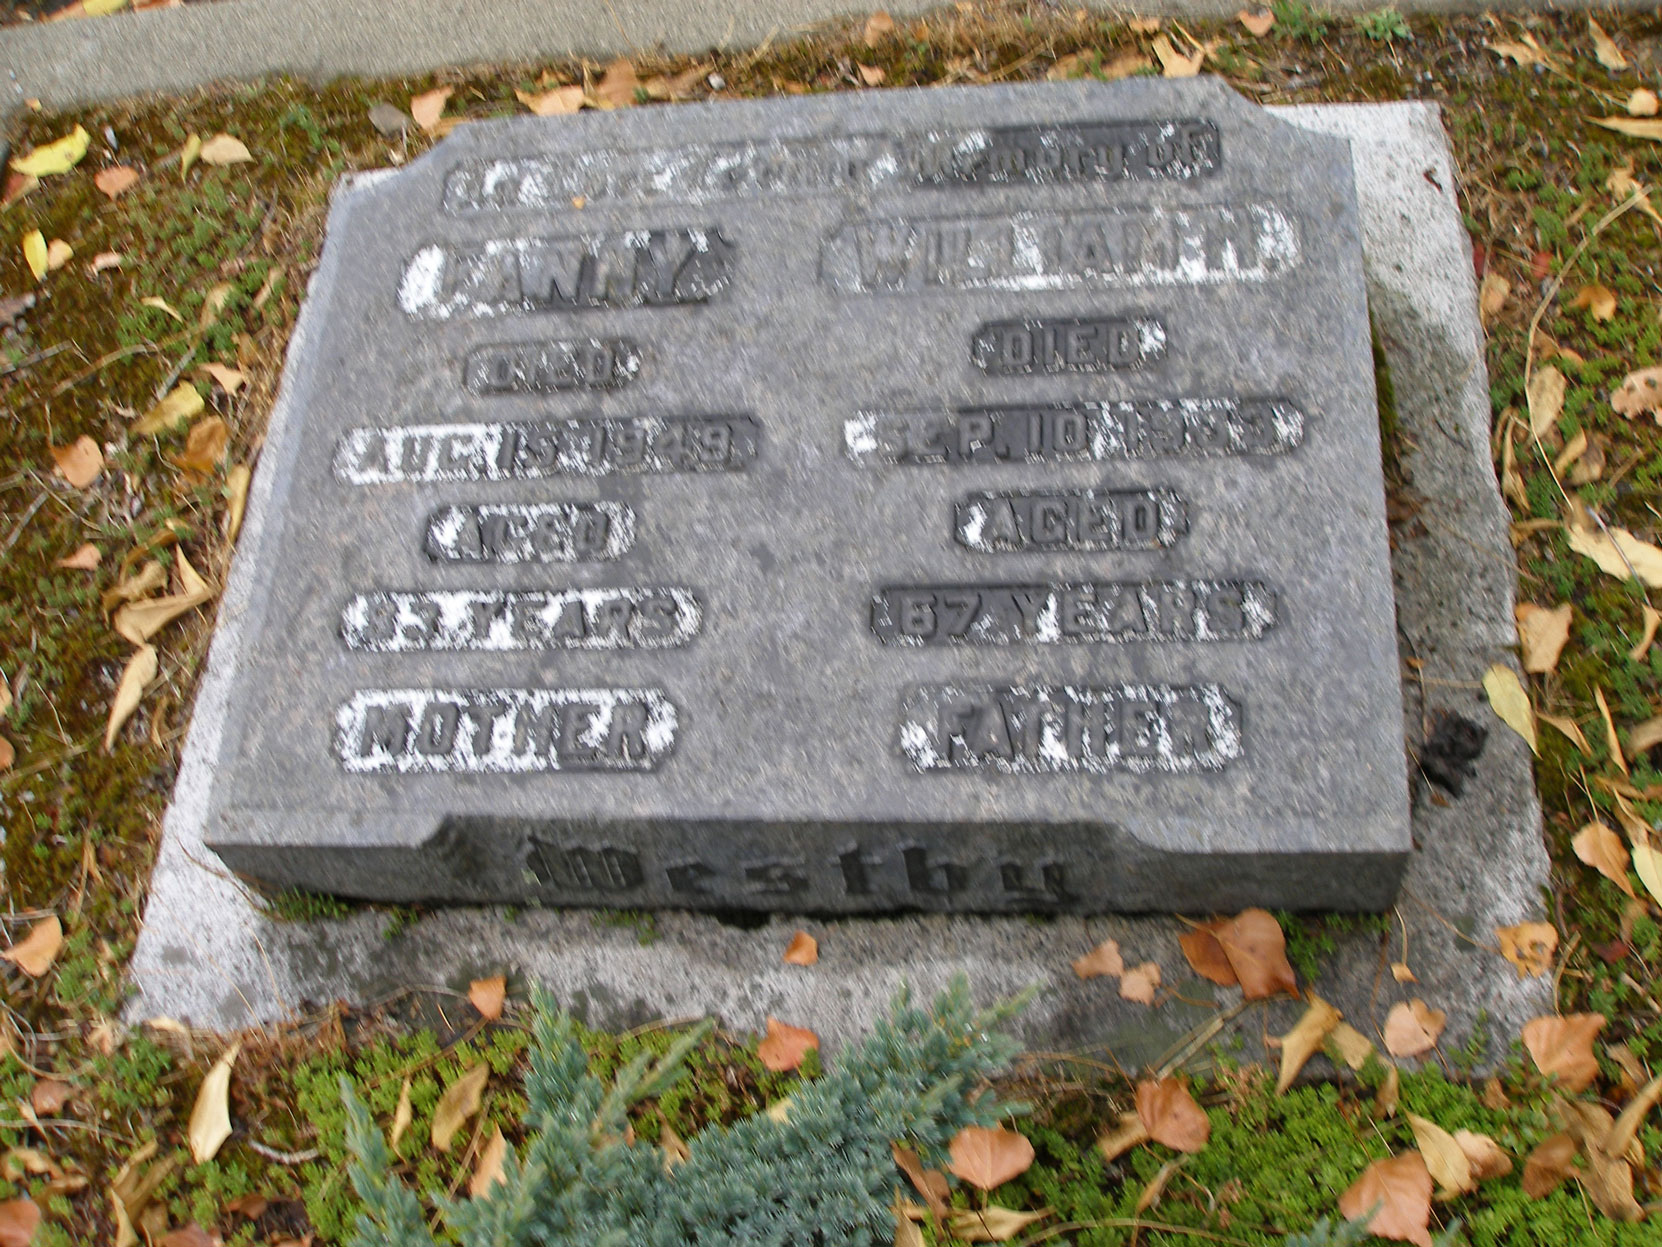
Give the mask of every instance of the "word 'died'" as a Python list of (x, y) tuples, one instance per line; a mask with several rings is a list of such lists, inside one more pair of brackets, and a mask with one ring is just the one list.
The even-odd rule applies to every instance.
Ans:
[(1072, 372), (1099, 372), (1135, 368), (1160, 361), (1165, 355), (1167, 334), (1161, 321), (1152, 318), (1050, 319), (998, 322), (981, 325), (971, 344), (972, 361), (986, 372), (996, 375)]
[(659, 689), (497, 689), (475, 690), (390, 689), (360, 691), (336, 710), (335, 748), (344, 770), (353, 773), (530, 773), (556, 771), (651, 771), (673, 748), (678, 719), (676, 706)]
[(699, 202), (718, 199), (958, 186), (1195, 179), (1221, 168), (1220, 134), (1215, 123), (1190, 118), (1106, 123), (1074, 123), (947, 130), (921, 134), (784, 137), (659, 148), (581, 150), (557, 155), (469, 159), (446, 175), (442, 204), (448, 213), (562, 209), (574, 199)]
[(871, 630), (883, 643), (903, 645), (1004, 645), (1026, 643), (1260, 640), (1277, 622), (1278, 595), (1259, 581), (1191, 580), (1039, 584), (888, 585), (872, 597)]
[(1297, 219), (1272, 204), (1246, 204), (1159, 210), (1056, 213), (1030, 212), (993, 216), (867, 220), (846, 223), (823, 244), (820, 257), (820, 280), (842, 294), (920, 293), (933, 289), (1058, 290), (1093, 287), (1130, 288), (1265, 281), (1297, 266), (1302, 256)]
[(692, 591), (672, 586), (555, 590), (376, 591), (353, 596), (342, 610), (340, 635), (348, 648), (375, 652), (659, 649), (685, 645), (699, 632), (703, 608)]
[(464, 385), (476, 395), (495, 395), (555, 392), (574, 389), (607, 389), (623, 385), (637, 377), (641, 363), (640, 347), (627, 339), (594, 340), (587, 339), (487, 345), (469, 352), (464, 365)]
[(569, 476), (742, 470), (756, 458), (761, 426), (751, 416), (706, 416), (607, 418), (353, 428), (338, 441), (333, 466), (337, 478), (353, 486), (451, 481), (507, 481)]
[(523, 312), (610, 309), (702, 303), (724, 290), (731, 281), (737, 251), (715, 228), (642, 230), (608, 235), (496, 239), (477, 244), (429, 245), (418, 251), (406, 265), (397, 295), (406, 314), (416, 318), (487, 317)]
[(510, 504), (441, 507), (432, 513), (427, 526), (425, 550), (433, 561), (497, 564), (600, 561), (616, 559), (633, 546), (636, 516), (627, 504), (611, 501), (574, 503)]
[(967, 548), (983, 552), (1011, 552), (1035, 549), (1076, 550), (1151, 550), (1171, 546), (1188, 531), (1187, 506), (1172, 490), (1058, 490), (969, 494), (955, 507), (954, 528), (956, 539)]
[(1243, 755), (1241, 712), (1236, 702), (1218, 686), (1122, 685), (1102, 687), (1054, 686), (921, 686), (909, 692), (902, 702), (900, 749), (920, 772), (981, 769), (1017, 774), (1080, 772), (1178, 773), (1220, 770)]
[(948, 412), (866, 412), (844, 422), (845, 453), (860, 466), (1000, 463), (1285, 454), (1303, 442), (1306, 420), (1299, 408), (1287, 400), (1218, 398), (1077, 403), (1054, 405), (967, 408)]

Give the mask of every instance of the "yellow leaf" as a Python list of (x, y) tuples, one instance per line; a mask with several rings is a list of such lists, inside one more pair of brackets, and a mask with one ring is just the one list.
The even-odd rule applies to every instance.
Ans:
[(204, 410), (205, 402), (193, 384), (180, 383), (132, 426), (132, 432), (137, 435), (148, 435), (167, 430), (177, 429)]
[(1515, 612), (1521, 642), (1523, 665), (1525, 672), (1539, 674), (1553, 671), (1568, 638), (1573, 614), (1571, 605), (1567, 603), (1550, 609), (1531, 603), (1517, 605)]
[(44, 278), (48, 270), (48, 250), (46, 241), (41, 231), (35, 229), (22, 237), (21, 244), (24, 257), (31, 272), (37, 281)]
[(39, 978), (51, 967), (63, 944), (63, 932), (60, 920), (55, 914), (34, 923), (25, 939), (0, 954), (0, 958), (12, 962), (22, 972), (32, 978)]
[(1526, 922), (1511, 926), (1496, 928), (1502, 954), (1515, 967), (1520, 978), (1538, 977), (1550, 970), (1558, 942), (1558, 933), (1551, 924), (1543, 922)]
[(1588, 118), (1594, 124), (1628, 136), (1662, 142), (1662, 120), (1621, 117), (1612, 116), (1601, 118)]
[(1603, 284), (1595, 283), (1581, 287), (1570, 304), (1571, 308), (1577, 310), (1587, 310), (1595, 320), (1603, 322), (1611, 319), (1615, 316), (1617, 308), (1617, 295)]
[(198, 134), (191, 133), (187, 138), (181, 152), (181, 179), (185, 178), (191, 168), (200, 156), (203, 146), (203, 142)]
[(46, 254), (46, 266), (49, 271), (56, 271), (62, 268), (74, 255), (73, 249), (68, 243), (61, 239), (53, 239), (48, 244)]
[(129, 0), (82, 0), (82, 6), (86, 15), (93, 17), (105, 16), (118, 11), (126, 6)]
[(492, 1186), (506, 1182), (503, 1170), (507, 1152), (507, 1144), (501, 1128), (497, 1126), (481, 1152), (474, 1173), (470, 1179), (468, 1189), (470, 1197), (477, 1198), (487, 1193)]
[(1533, 752), (1539, 753), (1534, 719), (1528, 696), (1515, 672), (1503, 664), (1495, 664), (1484, 675), (1483, 686), (1493, 709), (1499, 717), (1528, 743)]
[(227, 541), (234, 543), (242, 525), (251, 477), (251, 469), (245, 464), (236, 464), (228, 471), (223, 493), (227, 501), (225, 530)]
[(228, 134), (221, 133), (202, 143), (199, 151), (200, 159), (206, 164), (216, 166), (226, 166), (237, 163), (250, 162), (254, 159), (249, 150), (242, 141)]
[(1527, 389), (1530, 434), (1538, 440), (1547, 434), (1556, 424), (1561, 415), (1566, 393), (1567, 381), (1563, 374), (1554, 365), (1547, 365), (1532, 372)]
[(1589, 30), (1594, 42), (1596, 58), (1601, 65), (1612, 72), (1624, 70), (1629, 67), (1629, 63), (1611, 37), (1590, 15), (1588, 19)]
[(1584, 826), (1572, 840), (1572, 847), (1578, 859), (1596, 870), (1614, 883), (1630, 897), (1635, 895), (1627, 874), (1630, 859), (1627, 849), (1616, 832), (1600, 822), (1595, 821)]
[(431, 1129), (431, 1143), (438, 1151), (448, 1153), (457, 1132), (478, 1109), (490, 1072), (489, 1064), (481, 1062), (460, 1076), (442, 1095), (435, 1106)]
[(1612, 759), (1624, 775), (1629, 773), (1608, 705), (1601, 688), (1595, 685), (1594, 695), (1605, 729), (1607, 746)]
[(77, 125), (71, 133), (55, 141), (36, 148), (26, 155), (12, 160), (11, 168), (20, 173), (38, 178), (67, 172), (83, 158), (89, 146), (90, 136), (83, 126)]
[(200, 1088), (188, 1124), (188, 1139), (194, 1163), (201, 1164), (213, 1158), (231, 1133), (229, 1114), (229, 1092), (231, 1069), (240, 1050), (240, 1041), (231, 1046), (209, 1071)]
[[(101, 552), (97, 546), (91, 543), (84, 543), (71, 554), (56, 561), (54, 565), (59, 568), (88, 571), (96, 569), (101, 560)], [(4, 714), (5, 704), (9, 701), (9, 697), (0, 697), (0, 714)]]
[(1476, 1185), (1469, 1159), (1452, 1134), (1425, 1118), (1409, 1113), (1406, 1117), (1429, 1172), (1437, 1185), (1436, 1198), (1443, 1200), (1451, 1199), (1475, 1189)]
[(1341, 1021), (1340, 1011), (1311, 993), (1309, 1007), (1292, 1029), (1283, 1037), (1280, 1067), (1276, 1089), (1277, 1094), (1282, 1094), (1289, 1088), (1304, 1065), (1315, 1052), (1319, 1050)]
[(1029, 1226), (1051, 1214), (1051, 1210), (1047, 1208), (1029, 1212), (1017, 1211), (990, 1204), (984, 1208), (959, 1210), (950, 1214), (947, 1220), (948, 1227), (957, 1239), (967, 1242), (1006, 1242)]
[(423, 131), (431, 134), (437, 129), (446, 103), (453, 93), (453, 87), (443, 86), (411, 98), (410, 103), (411, 116)]
[(184, 320), (183, 316), (166, 301), (158, 296), (147, 296), (140, 299), (141, 305), (151, 307), (160, 311), (182, 324)]
[(1637, 663), (1643, 660), (1657, 632), (1659, 624), (1662, 624), (1662, 613), (1647, 605), (1642, 605), (1642, 637), (1629, 652), (1630, 660)]
[(1646, 88), (1638, 88), (1631, 92), (1626, 102), (1626, 107), (1629, 114), (1635, 117), (1652, 117), (1662, 110), (1662, 103), (1655, 92)]
[(104, 741), (105, 753), (111, 752), (116, 735), (138, 707), (146, 686), (156, 675), (159, 669), (159, 658), (153, 646), (143, 645), (126, 664), (115, 694), (109, 714)]
[(1648, 843), (1633, 845), (1631, 856), (1634, 868), (1654, 901), (1662, 906), (1662, 855)]
[(391, 1152), (396, 1156), (400, 1141), (413, 1120), (412, 1086), (410, 1077), (406, 1076), (403, 1081), (391, 1125), (388, 1145)]
[(1328, 1048), (1352, 1070), (1360, 1071), (1374, 1051), (1374, 1045), (1366, 1036), (1346, 1022), (1341, 1021), (1334, 1028), (1328, 1040)]
[(1583, 756), (1590, 756), (1592, 751), (1589, 743), (1577, 723), (1572, 718), (1544, 713), (1538, 713), (1537, 718), (1553, 727), (1573, 742)]

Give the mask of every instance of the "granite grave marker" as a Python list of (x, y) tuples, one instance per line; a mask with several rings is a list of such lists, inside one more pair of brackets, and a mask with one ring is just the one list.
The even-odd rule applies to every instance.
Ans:
[(1383, 908), (1392, 902), (1410, 847), (1393, 609), (1359, 231), (1347, 144), (1278, 122), (1216, 83), (1139, 80), (720, 104), (466, 125), (410, 168), (364, 180), (338, 199), (283, 385), (301, 432), (258, 469), (276, 475), (251, 559), (259, 582), (209, 797), (208, 841), (231, 868), (266, 883), (375, 899), (816, 911)]

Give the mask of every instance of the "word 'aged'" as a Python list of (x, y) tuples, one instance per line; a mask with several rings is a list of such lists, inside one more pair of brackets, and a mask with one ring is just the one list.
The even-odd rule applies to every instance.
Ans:
[(987, 323), (978, 329), (971, 344), (972, 360), (983, 370), (996, 375), (1073, 372), (1099, 372), (1135, 368), (1160, 361), (1165, 355), (1167, 335), (1162, 321), (1153, 318), (1046, 319)]
[(1118, 490), (1063, 490), (969, 494), (955, 506), (954, 533), (961, 545), (983, 552), (1013, 552), (1036, 548), (1091, 551), (1112, 550), (1149, 550), (1170, 546), (1188, 531), (1187, 504), (1169, 489)]
[(608, 588), (512, 591), (482, 590), (377, 591), (353, 596), (342, 610), (341, 636), (348, 648), (373, 652), (656, 649), (686, 645), (699, 630), (703, 611), (695, 594), (689, 589), (669, 587)]
[(1131, 288), (1269, 281), (1299, 266), (1302, 249), (1297, 218), (1274, 205), (1251, 203), (1234, 206), (1214, 205), (1162, 211), (1050, 213), (851, 221), (826, 240), (820, 255), (820, 280), (841, 294), (899, 294), (941, 289), (1037, 291), (1098, 287)]
[(609, 501), (534, 504), (504, 504), (441, 507), (429, 517), (425, 543), (426, 552), (433, 561), (506, 564), (530, 562), (571, 562), (615, 560), (634, 545), (635, 513), (626, 503)]
[(1184, 686), (1126, 684), (1108, 687), (1048, 686), (920, 686), (903, 699), (899, 747), (920, 772), (977, 768), (1013, 774), (1128, 771), (1132, 773), (1218, 771), (1243, 754), (1240, 706), (1216, 684)]
[(576, 389), (607, 389), (622, 386), (635, 378), (641, 366), (641, 349), (629, 339), (567, 340), (489, 345), (470, 351), (464, 365), (464, 384), (469, 391), (480, 396), (552, 392)]
[(506, 481), (562, 476), (602, 476), (617, 473), (662, 473), (742, 470), (757, 457), (761, 426), (749, 415), (609, 418), (374, 427), (351, 429), (338, 441), (333, 470), (339, 479), (354, 486), (449, 481)]
[(871, 629), (883, 643), (907, 645), (1006, 645), (1019, 643), (1259, 640), (1277, 623), (1278, 595), (1259, 581), (1191, 580), (1038, 584), (976, 584), (885, 587), (871, 599)]
[(649, 771), (655, 769), (673, 748), (678, 719), (676, 706), (659, 689), (506, 689), (451, 691), (420, 689), (363, 690), (337, 709), (335, 749), (345, 771), (357, 773), (392, 771), (403, 773), (597, 771)]
[(1284, 399), (1178, 399), (968, 408), (950, 412), (867, 412), (844, 422), (845, 451), (851, 460), (862, 466), (1058, 461), (1286, 454), (1296, 449), (1304, 439), (1306, 418), (1296, 405)]
[(639, 230), (614, 235), (495, 239), (478, 244), (423, 247), (407, 263), (398, 291), (399, 304), (409, 316), (426, 319), (487, 317), (523, 312), (610, 309), (703, 303), (729, 285), (738, 252), (715, 228)]

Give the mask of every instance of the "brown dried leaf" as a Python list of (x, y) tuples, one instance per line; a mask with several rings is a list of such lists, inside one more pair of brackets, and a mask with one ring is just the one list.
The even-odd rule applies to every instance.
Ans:
[(1312, 994), (1309, 1006), (1298, 1022), (1281, 1040), (1282, 1049), (1276, 1092), (1280, 1094), (1286, 1091), (1312, 1055), (1321, 1049), (1340, 1023), (1342, 1017), (1338, 1009)]
[(501, 1019), (506, 997), (506, 977), (499, 975), (489, 978), (472, 981), (469, 986), (468, 999), (484, 1020), (493, 1021)]
[(63, 928), (57, 915), (50, 915), (32, 925), (25, 938), (0, 954), (0, 959), (12, 962), (21, 972), (32, 978), (40, 978), (50, 969), (63, 944)]
[(947, 1213), (950, 1188), (945, 1174), (938, 1170), (924, 1170), (920, 1159), (915, 1152), (898, 1144), (892, 1144), (891, 1149), (896, 1165), (922, 1197), (933, 1215), (943, 1218)]
[(188, 1124), (187, 1136), (194, 1163), (203, 1164), (215, 1156), (232, 1131), (229, 1114), (229, 1092), (231, 1071), (240, 1049), (240, 1041), (226, 1050), (205, 1077), (197, 1095)]
[(67, 1083), (53, 1078), (42, 1078), (37, 1081), (31, 1091), (30, 1104), (37, 1116), (52, 1116), (58, 1113), (73, 1095), (73, 1088)]
[(1521, 1182), (1523, 1189), (1533, 1199), (1543, 1198), (1557, 1188), (1574, 1170), (1573, 1162), (1578, 1150), (1577, 1141), (1569, 1133), (1560, 1133), (1546, 1139), (1526, 1156)]
[(1091, 951), (1071, 962), (1074, 973), (1082, 980), (1102, 976), (1121, 976), (1125, 969), (1122, 955), (1117, 941), (1110, 939), (1104, 941)]
[(1374, 1051), (1374, 1045), (1367, 1037), (1348, 1023), (1341, 1021), (1335, 1027), (1329, 1037), (1327, 1045), (1330, 1053), (1354, 1071), (1360, 1071)]
[(875, 47), (895, 31), (896, 24), (891, 16), (885, 11), (879, 10), (870, 15), (865, 25), (862, 38), (866, 47)]
[(1588, 16), (1589, 30), (1593, 40), (1596, 60), (1608, 70), (1615, 72), (1629, 69), (1629, 63), (1611, 37), (1594, 18)]
[(515, 92), (516, 98), (534, 114), (541, 117), (577, 114), (585, 105), (585, 93), (580, 85), (556, 87), (538, 95), (519, 90)]
[(56, 561), (55, 566), (63, 569), (91, 571), (97, 568), (101, 559), (101, 553), (96, 545), (86, 542), (69, 555)]
[(1662, 625), (1662, 611), (1658, 611), (1648, 605), (1642, 605), (1642, 636), (1629, 652), (1630, 660), (1636, 663), (1643, 661), (1656, 635), (1659, 625)]
[(1486, 324), (1490, 323), (1503, 309), (1511, 291), (1511, 284), (1507, 279), (1496, 273), (1491, 272), (1484, 275), (1480, 292), (1480, 311), (1482, 320)]
[(413, 97), (409, 100), (410, 116), (423, 131), (431, 134), (437, 131), (446, 104), (453, 93), (453, 87), (443, 86)]
[(767, 1068), (776, 1072), (785, 1072), (797, 1069), (805, 1058), (808, 1051), (819, 1049), (818, 1035), (811, 1030), (782, 1023), (770, 1015), (767, 1019), (767, 1034), (757, 1047), (757, 1056)]
[(1476, 1189), (1476, 1179), (1472, 1173), (1470, 1160), (1453, 1135), (1428, 1119), (1409, 1113), (1404, 1115), (1410, 1126), (1427, 1169), (1437, 1186), (1436, 1198), (1440, 1200), (1451, 1199)]
[(138, 183), (140, 174), (138, 170), (129, 166), (112, 166), (102, 170), (93, 178), (96, 188), (112, 200)]
[(141, 646), (124, 667), (109, 713), (104, 741), (104, 752), (109, 753), (121, 728), (138, 708), (145, 688), (159, 671), (159, 658), (155, 648), (146, 644)]
[(859, 64), (856, 67), (861, 80), (868, 86), (878, 86), (886, 79), (886, 72), (882, 67)]
[(440, 1152), (448, 1154), (456, 1134), (479, 1109), (485, 1087), (489, 1079), (490, 1067), (486, 1062), (480, 1062), (459, 1076), (443, 1093), (435, 1106), (431, 1126), (430, 1139), (433, 1147)]
[(174, 463), (188, 471), (210, 475), (223, 459), (229, 439), (229, 429), (223, 420), (215, 415), (198, 422), (190, 429), (184, 450), (172, 456)]
[(170, 1232), (156, 1241), (156, 1247), (223, 1247), (223, 1240), (216, 1234), (211, 1234), (196, 1223), (192, 1222), (185, 1226)]
[(181, 551), (179, 555), (178, 568), (181, 584), (180, 591), (171, 595), (125, 604), (116, 612), (112, 624), (117, 633), (136, 645), (142, 646), (169, 623), (213, 598), (217, 591), (198, 574)]
[(1506, 40), (1486, 41), (1485, 46), (1505, 58), (1513, 59), (1519, 67), (1528, 68), (1538, 66), (1545, 67), (1556, 66), (1556, 59), (1539, 45), (1533, 35), (1523, 31), (1519, 40)]
[(208, 362), (199, 366), (198, 371), (207, 373), (227, 395), (233, 395), (241, 388), (247, 384), (247, 375), (241, 371), (216, 362)]
[(1161, 980), (1159, 967), (1156, 962), (1149, 961), (1125, 972), (1121, 978), (1119, 993), (1123, 999), (1146, 1005), (1152, 1005)]
[(1418, 1056), (1434, 1048), (1446, 1024), (1446, 1013), (1430, 1008), (1418, 997), (1406, 1002), (1399, 1002), (1389, 1011), (1383, 1032), (1387, 1052), (1396, 1057), (1409, 1057)]
[(74, 488), (83, 489), (91, 485), (101, 476), (104, 464), (104, 458), (98, 443), (88, 435), (82, 435), (67, 447), (49, 447), (55, 465), (54, 472)]
[(1562, 413), (1567, 387), (1567, 380), (1560, 370), (1550, 364), (1533, 371), (1526, 392), (1529, 416), (1528, 424), (1532, 438), (1538, 440), (1547, 435), (1556, 425)]
[(611, 109), (630, 106), (636, 102), (636, 90), (640, 86), (633, 64), (626, 58), (618, 58), (609, 64), (593, 93), (596, 102), (601, 109)]
[(1662, 365), (1629, 372), (1610, 398), (1612, 407), (1618, 414), (1631, 418), (1648, 412), (1656, 416), (1662, 416)]
[(1202, 65), (1210, 51), (1210, 45), (1194, 46), (1188, 55), (1177, 51), (1168, 36), (1160, 34), (1153, 40), (1152, 49), (1161, 66), (1163, 77), (1174, 79), (1196, 77), (1199, 73)]
[(1522, 1039), (1537, 1068), (1543, 1075), (1557, 1078), (1561, 1087), (1571, 1093), (1578, 1093), (1589, 1085), (1597, 1074), (1598, 1066), (1593, 1053), (1593, 1042), (1607, 1020), (1603, 1015), (1585, 1013), (1563, 1016), (1544, 1016), (1533, 1019), (1522, 1027)]
[(1389, 1118), (1397, 1112), (1400, 1096), (1400, 1070), (1394, 1065), (1390, 1065), (1387, 1070), (1386, 1078), (1376, 1093), (1372, 1109), (1373, 1116), (1377, 1119)]
[(1378, 1209), (1366, 1226), (1370, 1232), (1383, 1238), (1414, 1243), (1421, 1247), (1432, 1247), (1429, 1229), (1433, 1180), (1420, 1151), (1410, 1150), (1388, 1159), (1373, 1162), (1339, 1199), (1339, 1211), (1348, 1220), (1356, 1220), (1377, 1205)]
[(982, 1191), (992, 1190), (1025, 1172), (1033, 1163), (1035, 1155), (1031, 1142), (1023, 1135), (1003, 1127), (968, 1126), (960, 1130), (949, 1145), (949, 1171)]
[(1262, 37), (1268, 34), (1275, 24), (1275, 15), (1271, 9), (1262, 9), (1255, 12), (1249, 12), (1243, 9), (1237, 13), (1237, 20), (1254, 37)]
[(37, 1205), (27, 1196), (0, 1202), (0, 1247), (29, 1247), (41, 1222), (41, 1213)]
[(1097, 1145), (1106, 1162), (1111, 1163), (1133, 1147), (1149, 1139), (1148, 1130), (1137, 1113), (1121, 1113), (1118, 1127), (1099, 1136)]
[(1264, 909), (1252, 908), (1225, 922), (1213, 925), (1212, 931), (1248, 1000), (1267, 998), (1282, 993), (1297, 995), (1296, 979), (1285, 952), (1285, 936), (1273, 915)]
[(1602, 322), (1614, 318), (1617, 308), (1617, 298), (1614, 292), (1602, 284), (1590, 284), (1580, 288), (1569, 306), (1576, 310), (1587, 310), (1594, 319)]
[(234, 544), (243, 521), (251, 478), (251, 469), (245, 464), (235, 464), (227, 474), (223, 494), (227, 501), (227, 512), (225, 522), (226, 539)]
[(1210, 1122), (1183, 1082), (1176, 1078), (1165, 1078), (1157, 1081), (1151, 1079), (1140, 1082), (1135, 1091), (1137, 1114), (1152, 1140), (1186, 1153), (1196, 1153), (1204, 1148), (1210, 1137)]
[(1630, 754), (1636, 757), (1647, 752), (1662, 742), (1662, 716), (1655, 716), (1636, 725), (1628, 731), (1627, 749)]
[(1017, 1211), (989, 1204), (979, 1209), (964, 1209), (953, 1212), (947, 1219), (948, 1228), (956, 1239), (966, 1242), (1006, 1242), (1031, 1225), (1052, 1213), (1048, 1207), (1033, 1211)]
[(1551, 924), (1543, 922), (1524, 922), (1513, 926), (1496, 928), (1502, 955), (1514, 965), (1520, 978), (1538, 977), (1550, 970), (1558, 944), (1558, 933)]
[(61, 239), (52, 239), (47, 246), (46, 257), (46, 266), (48, 271), (57, 271), (64, 267), (73, 256), (73, 249), (68, 243)]
[(146, 412), (131, 428), (135, 435), (148, 435), (179, 428), (204, 410), (205, 404), (194, 384), (180, 383)]
[(1483, 676), (1483, 685), (1490, 704), (1499, 718), (1526, 741), (1534, 753), (1539, 754), (1539, 749), (1534, 720), (1534, 714), (1527, 694), (1517, 674), (1503, 663), (1495, 663)]
[(254, 159), (249, 150), (242, 141), (228, 134), (221, 133), (202, 143), (198, 154), (203, 163), (213, 166), (226, 166), (237, 163), (250, 162)]
[(649, 97), (656, 100), (674, 100), (688, 97), (706, 79), (711, 67), (711, 63), (702, 63), (671, 77), (655, 77), (642, 84)]
[(490, 1138), (481, 1151), (474, 1171), (469, 1180), (468, 1191), (470, 1197), (477, 1198), (487, 1193), (493, 1185), (506, 1183), (503, 1171), (507, 1153), (507, 1143), (500, 1126), (496, 1126)]
[(396, 1156), (400, 1142), (413, 1118), (412, 1085), (410, 1076), (406, 1076), (403, 1081), (391, 1125), (389, 1135), (388, 1145), (391, 1152)]
[(1607, 530), (1569, 525), (1565, 532), (1571, 549), (1593, 559), (1603, 571), (1619, 580), (1631, 579), (1636, 572), (1641, 582), (1650, 587), (1662, 587), (1662, 549), (1640, 540), (1624, 528), (1612, 526)]
[(1655, 92), (1647, 88), (1638, 88), (1631, 92), (1626, 102), (1626, 109), (1632, 117), (1655, 117), (1662, 108), (1662, 103)]
[(1390, 969), (1393, 979), (1399, 983), (1413, 982), (1417, 983), (1419, 981), (1407, 962), (1391, 962)]
[(16, 760), (16, 750), (12, 743), (4, 737), (0, 737), (0, 772), (10, 770)]
[(1662, 1075), (1652, 1079), (1633, 1096), (1613, 1125), (1604, 1142), (1604, 1150), (1611, 1156), (1624, 1156), (1636, 1141), (1638, 1130), (1645, 1116), (1662, 1097)]
[(664, 1166), (666, 1172), (672, 1172), (675, 1167), (690, 1160), (690, 1151), (685, 1143), (666, 1121), (661, 1125), (659, 1143), (660, 1148), (664, 1153)]
[(1178, 938), (1181, 949), (1192, 968), (1205, 979), (1223, 986), (1237, 986), (1239, 980), (1214, 932), (1223, 924), (1223, 920), (1214, 920), (1182, 933)]
[(1605, 730), (1607, 747), (1612, 759), (1625, 776), (1629, 771), (1607, 702), (1600, 687), (1594, 686), (1595, 701), (1600, 713)]
[(185, 323), (183, 316), (164, 299), (158, 296), (144, 296), (139, 301), (141, 305), (153, 308), (162, 312), (181, 324)]
[(1510, 1174), (1514, 1166), (1511, 1158), (1490, 1136), (1463, 1129), (1454, 1132), (1454, 1140), (1466, 1157), (1472, 1177), (1477, 1183)]
[(818, 962), (817, 940), (806, 931), (798, 930), (792, 937), (783, 955), (783, 961), (788, 964), (803, 966), (812, 966)]

